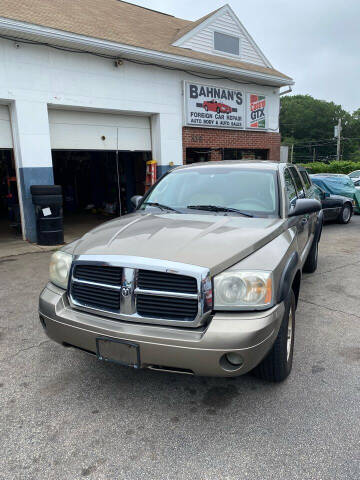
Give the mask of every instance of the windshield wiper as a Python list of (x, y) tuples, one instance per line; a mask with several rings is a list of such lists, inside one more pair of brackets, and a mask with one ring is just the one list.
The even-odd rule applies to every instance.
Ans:
[(245, 212), (235, 208), (227, 207), (212, 205), (190, 205), (186, 208), (191, 209), (200, 210), (218, 212), (232, 212), (240, 214), (247, 217), (254, 217), (254, 215)]
[(180, 211), (172, 207), (158, 203), (159, 202), (144, 202), (143, 205), (153, 206), (158, 208), (162, 210), (166, 210), (171, 211), (178, 213), (182, 213)]

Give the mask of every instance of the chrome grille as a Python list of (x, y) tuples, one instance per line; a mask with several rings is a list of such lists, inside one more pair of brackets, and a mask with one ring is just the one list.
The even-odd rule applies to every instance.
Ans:
[(68, 293), (71, 307), (120, 320), (178, 326), (190, 326), (197, 327), (203, 323), (211, 310), (211, 283), (208, 270), (200, 267), (172, 262), (135, 257), (115, 256), (106, 256), (100, 257), (82, 255), (74, 259)]
[(145, 289), (185, 293), (190, 293), (197, 294), (197, 283), (196, 278), (187, 276), (174, 274), (170, 273), (147, 270), (138, 270), (137, 286), (140, 288)]
[(150, 316), (165, 319), (177, 319), (183, 321), (192, 321), (196, 317), (198, 310), (198, 304), (197, 299), (172, 298), (160, 296), (154, 296), (139, 294), (141, 295), (137, 295), (137, 310), (140, 315), (145, 316)]
[(107, 288), (101, 286), (97, 286), (86, 284), (74, 282), (72, 285), (71, 293), (75, 301), (79, 302), (86, 306), (103, 309), (107, 309), (110, 311), (118, 311), (120, 307), (120, 291)]
[(120, 286), (122, 279), (122, 269), (118, 267), (105, 266), (91, 265), (76, 265), (74, 269), (74, 278), (81, 280), (92, 282), (101, 283), (109, 285), (116, 285)]

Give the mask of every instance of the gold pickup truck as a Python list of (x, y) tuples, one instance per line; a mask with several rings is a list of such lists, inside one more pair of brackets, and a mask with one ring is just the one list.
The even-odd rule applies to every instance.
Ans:
[(144, 197), (134, 197), (135, 212), (104, 224), (53, 254), (50, 266), (50, 280), (40, 295), (39, 310), (41, 324), (50, 338), (67, 347), (73, 347), (95, 355), (102, 360), (132, 367), (208, 376), (237, 376), (253, 370), (256, 375), (269, 381), (278, 382), (284, 380), (291, 371), (294, 345), (295, 315), (303, 270), (312, 273), (317, 267), (318, 246), (323, 221), (320, 201), (316, 200), (295, 166), (276, 162), (228, 162), (197, 164), (177, 168), (162, 177)]

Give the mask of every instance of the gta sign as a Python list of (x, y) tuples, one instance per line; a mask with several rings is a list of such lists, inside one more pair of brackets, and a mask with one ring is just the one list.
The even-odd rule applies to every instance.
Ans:
[(251, 94), (246, 94), (241, 90), (233, 89), (203, 84), (185, 82), (185, 125), (213, 128), (236, 129), (266, 129), (267, 101), (265, 95)]
[(236, 129), (244, 129), (244, 92), (237, 90), (200, 84), (190, 83), (185, 82), (186, 122), (187, 125), (217, 128)]

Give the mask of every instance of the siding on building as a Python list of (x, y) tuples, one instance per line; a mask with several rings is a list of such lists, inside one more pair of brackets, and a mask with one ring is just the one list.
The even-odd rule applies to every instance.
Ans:
[[(240, 40), (240, 56), (239, 60), (250, 63), (266, 67), (268, 66), (249, 40), (247, 33), (242, 29), (240, 29), (239, 25), (230, 14), (226, 12), (209, 25), (205, 27), (184, 43), (181, 46), (181, 47), (190, 49), (208, 54), (218, 54), (214, 50), (214, 45), (213, 40), (215, 31), (226, 34), (239, 36)], [(221, 57), (238, 58), (231, 55), (227, 55), (223, 53), (218, 53)]]

